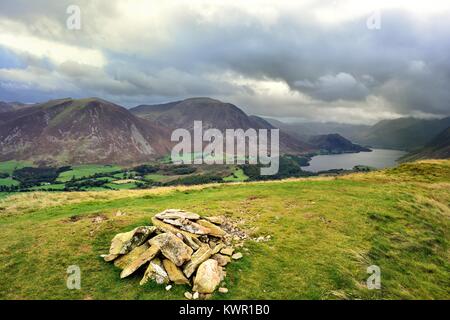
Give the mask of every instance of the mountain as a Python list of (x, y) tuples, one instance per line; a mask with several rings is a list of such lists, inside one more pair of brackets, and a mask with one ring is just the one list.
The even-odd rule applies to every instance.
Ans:
[[(193, 130), (194, 121), (202, 121), (204, 130), (212, 128), (215, 128), (223, 132), (227, 129), (241, 129), (246, 130), (251, 128), (256, 129), (275, 129), (272, 125), (263, 119), (255, 116), (249, 116), (235, 105), (208, 98), (192, 98), (186, 100), (156, 105), (142, 105), (130, 110), (135, 115), (145, 119), (157, 122), (172, 129), (183, 128), (189, 130)], [(284, 132), (280, 132), (280, 152), (287, 153), (299, 154), (312, 151), (314, 147)]]
[(19, 102), (4, 102), (0, 101), (0, 113), (10, 111), (22, 109), (33, 105), (30, 104), (27, 104)]
[(238, 128), (247, 129), (253, 126), (252, 122), (246, 114), (239, 108), (231, 104), (208, 98), (192, 98), (187, 100), (158, 105), (142, 105), (129, 110), (136, 115), (149, 120), (157, 121), (171, 128), (184, 128), (189, 130), (193, 129), (194, 121), (202, 121), (204, 130), (211, 128), (215, 128), (222, 131), (229, 128)]
[(368, 130), (372, 126), (364, 125), (360, 125), (346, 124), (331, 122), (312, 122), (290, 123), (285, 123), (281, 121), (274, 119), (269, 118), (265, 118), (266, 121), (279, 128), (284, 130), (290, 134), (302, 139), (307, 139), (312, 136), (332, 134), (333, 133), (339, 134), (347, 139), (350, 139), (359, 133)]
[(450, 126), (442, 132), (427, 144), (421, 149), (415, 152), (410, 153), (401, 160), (403, 161), (412, 161), (422, 159), (446, 159), (450, 158)]
[(170, 131), (166, 128), (150, 121), (139, 118), (130, 113), (127, 109), (104, 100), (95, 98), (76, 100), (68, 98), (56, 100), (26, 108), (2, 113), (2, 124), (0, 128), (0, 161), (13, 160), (31, 160), (44, 163), (84, 164), (88, 163), (97, 164), (129, 164), (145, 162), (164, 155), (170, 152)]
[(431, 120), (412, 118), (402, 118), (391, 120), (384, 120), (379, 122), (372, 126), (332, 123), (320, 123), (316, 122), (306, 123), (284, 123), (280, 121), (272, 119), (266, 119), (271, 124), (282, 129), (298, 138), (307, 139), (312, 136), (336, 133), (355, 143), (376, 148), (395, 149), (410, 151), (418, 150), (423, 147), (432, 139), (450, 125), (450, 117), (446, 117), (448, 118)]
[(4, 102), (0, 101), (0, 113), (1, 113), (14, 110), (13, 106), (11, 104)]
[(359, 152), (370, 152), (371, 150), (367, 148), (354, 144), (350, 141), (338, 134), (330, 134), (326, 135), (320, 135), (309, 138), (308, 142), (313, 145), (318, 147), (322, 150), (335, 154), (336, 153)]
[(346, 125), (334, 123), (313, 123), (291, 124), (287, 124), (277, 120), (273, 119), (259, 118), (269, 124), (282, 130), (292, 136), (305, 141), (311, 145), (314, 149), (331, 153), (345, 153), (368, 152), (372, 150), (353, 143), (338, 133), (329, 133), (333, 130), (338, 130), (339, 126), (344, 129)]
[(408, 151), (413, 151), (425, 146), (428, 142), (445, 129), (450, 126), (450, 117), (434, 120), (428, 120), (412, 118), (402, 118), (398, 119), (381, 121), (376, 124), (366, 131), (358, 134), (353, 137), (353, 141), (360, 144), (369, 145), (376, 148), (398, 149)]

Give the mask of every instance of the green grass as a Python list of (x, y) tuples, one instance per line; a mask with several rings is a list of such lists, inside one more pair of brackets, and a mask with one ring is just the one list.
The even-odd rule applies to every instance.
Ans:
[(19, 184), (19, 182), (13, 179), (9, 178), (3, 178), (5, 179), (0, 179), (0, 186), (18, 186)]
[(0, 162), (0, 173), (5, 173), (12, 174), (15, 169), (18, 169), (29, 166), (33, 166), (31, 162), (23, 161), (8, 161), (6, 162)]
[(62, 182), (66, 182), (71, 180), (73, 176), (78, 179), (91, 176), (95, 174), (108, 173), (121, 170), (122, 168), (118, 166), (112, 166), (92, 165), (83, 165), (79, 166), (74, 166), (72, 170), (61, 173), (57, 180)]
[(97, 178), (94, 180), (101, 181), (111, 182), (115, 181), (115, 179), (111, 177), (99, 177), (101, 178)]
[(165, 180), (169, 178), (170, 178), (170, 176), (166, 176), (161, 174), (149, 174), (145, 176), (146, 181), (147, 180), (151, 180), (155, 182), (160, 182)]
[(5, 198), (9, 195), (10, 195), (10, 193), (0, 192), (0, 199)]
[[(226, 286), (230, 291), (227, 295), (215, 294), (213, 299), (450, 299), (449, 233), (450, 199), (450, 161), (433, 161), (385, 171), (334, 178), (317, 178), (271, 182), (172, 188), (145, 190), (131, 190), (76, 193), (31, 193), (9, 196), (0, 200), (0, 299), (182, 299), (186, 286), (176, 286), (170, 291), (151, 283), (141, 288), (139, 283), (142, 272), (120, 281), (120, 270), (100, 259), (99, 255), (107, 252), (112, 238), (116, 234), (148, 223), (153, 215), (167, 208), (180, 208), (206, 215), (226, 215), (242, 222), (241, 227), (256, 236), (270, 234), (274, 239), (265, 243), (246, 242), (243, 259), (227, 266)], [(81, 291), (66, 289), (66, 269), (71, 265), (79, 265), (82, 273)], [(381, 290), (368, 290), (365, 284), (368, 275), (366, 271), (371, 264), (381, 267)], [(100, 223), (93, 223), (93, 217), (103, 215), (108, 219)], [(119, 210), (127, 214), (119, 217), (114, 214)]]
[(49, 185), (37, 186), (30, 188), (30, 190), (37, 191), (54, 190), (62, 190), (65, 188), (65, 184), (51, 184)]
[(116, 190), (127, 190), (131, 189), (136, 188), (136, 184), (134, 183), (124, 183), (120, 184), (114, 183), (108, 183), (107, 186), (112, 188)]
[[(118, 174), (114, 174), (113, 177), (115, 179), (120, 179), (118, 180), (124, 179), (124, 173), (116, 173)], [(128, 177), (128, 175), (125, 175), (125, 179), (129, 178)]]
[(223, 180), (226, 182), (241, 182), (245, 181), (249, 179), (249, 177), (245, 175), (244, 171), (241, 169), (237, 169), (234, 173), (233, 175), (226, 177)]

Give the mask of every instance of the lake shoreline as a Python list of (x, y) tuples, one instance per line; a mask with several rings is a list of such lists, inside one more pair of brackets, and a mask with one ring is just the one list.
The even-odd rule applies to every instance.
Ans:
[(379, 149), (375, 148), (368, 152), (345, 153), (335, 154), (317, 155), (312, 157), (308, 166), (301, 166), (302, 170), (309, 172), (316, 173), (332, 170), (351, 170), (357, 166), (369, 167), (377, 169), (381, 169), (391, 167), (398, 165), (398, 160), (407, 153), (405, 151), (388, 149)]

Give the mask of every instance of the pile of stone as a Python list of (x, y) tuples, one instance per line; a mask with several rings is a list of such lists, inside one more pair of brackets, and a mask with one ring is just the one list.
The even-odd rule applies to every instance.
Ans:
[(114, 265), (122, 270), (120, 277), (125, 278), (145, 268), (145, 272), (140, 284), (144, 285), (149, 281), (154, 281), (159, 284), (166, 284), (166, 289), (170, 291), (171, 284), (188, 285), (192, 286), (193, 293), (185, 292), (186, 299), (197, 298), (201, 295), (206, 297), (218, 289), (223, 293), (228, 292), (226, 288), (218, 288), (226, 276), (225, 266), (233, 260), (242, 259), (242, 253), (235, 253), (234, 244), (242, 247), (242, 242), (247, 236), (229, 221), (223, 217), (201, 217), (197, 214), (175, 209), (170, 209), (156, 215), (152, 220), (153, 226), (140, 226), (129, 232), (117, 234), (113, 239), (110, 248), (109, 254), (101, 256), (106, 262), (114, 262)]

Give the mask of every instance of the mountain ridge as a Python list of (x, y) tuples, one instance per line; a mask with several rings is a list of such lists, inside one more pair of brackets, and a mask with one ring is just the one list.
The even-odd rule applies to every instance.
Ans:
[(428, 120), (408, 117), (389, 120), (382, 120), (372, 126), (332, 123), (284, 123), (278, 120), (272, 119), (265, 119), (272, 124), (284, 129), (290, 133), (307, 140), (311, 136), (321, 134), (337, 133), (354, 143), (370, 147), (388, 149), (395, 149), (407, 151), (412, 151), (417, 150), (423, 147), (441, 132), (450, 125), (450, 117), (439, 119)]
[(345, 138), (338, 134), (328, 134), (324, 135), (311, 136), (308, 140), (308, 142), (314, 145), (319, 147), (321, 149), (333, 154), (354, 152), (352, 153), (365, 152), (370, 152), (373, 150), (353, 143), (349, 140)]
[(426, 159), (443, 159), (450, 158), (450, 126), (432, 140), (424, 147), (417, 151), (409, 154), (402, 158), (402, 162), (409, 161), (421, 160)]
[[(217, 129), (223, 132), (227, 129), (240, 129), (247, 130), (251, 128), (256, 129), (274, 129), (275, 127), (261, 118), (248, 115), (238, 107), (230, 103), (225, 103), (215, 99), (199, 97), (201, 98), (191, 98), (184, 100), (164, 104), (152, 105), (141, 105), (134, 108), (130, 109), (132, 113), (145, 119), (155, 121), (172, 129), (183, 128), (192, 131), (193, 129), (194, 121), (202, 121), (204, 130), (212, 128)], [(314, 147), (303, 141), (291, 136), (285, 132), (280, 132), (280, 151), (284, 153), (301, 154), (313, 151)]]
[(37, 162), (77, 164), (98, 163), (107, 164), (111, 163), (120, 164), (144, 162), (165, 155), (170, 149), (170, 145), (164, 137), (170, 136), (167, 129), (151, 122), (134, 116), (127, 109), (99, 98), (75, 99), (66, 98), (50, 101), (28, 108), (2, 113), (3, 121), (0, 130), (0, 160), (32, 160)]
[(353, 138), (355, 142), (375, 147), (379, 147), (391, 149), (398, 149), (408, 151), (413, 151), (424, 146), (446, 128), (450, 126), (450, 117), (432, 120), (412, 118), (413, 117), (407, 117), (391, 120), (384, 120), (379, 122), (373, 126), (366, 132), (363, 132)]

